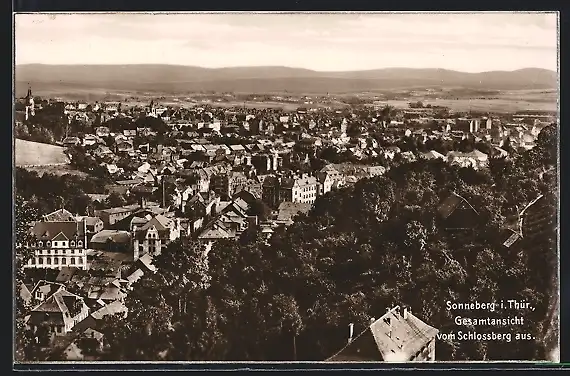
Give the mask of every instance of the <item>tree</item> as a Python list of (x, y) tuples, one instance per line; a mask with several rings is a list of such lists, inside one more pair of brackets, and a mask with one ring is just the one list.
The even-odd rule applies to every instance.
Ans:
[(251, 204), (247, 212), (247, 214), (253, 216), (257, 216), (260, 222), (261, 221), (266, 221), (269, 217), (270, 216), (272, 211), (271, 210), (262, 200), (257, 199), (250, 203)]
[(116, 192), (112, 192), (107, 198), (106, 200), (105, 200), (108, 207), (120, 207), (126, 205), (126, 201), (124, 197), (120, 194)]
[(36, 356), (36, 344), (34, 343), (33, 334), (25, 329), (25, 316), (30, 308), (21, 297), (20, 293), (20, 289), (25, 280), (24, 266), (33, 255), (33, 251), (26, 246), (32, 241), (30, 229), (32, 222), (39, 219), (38, 210), (20, 195), (16, 195), (14, 200), (15, 220), (15, 285), (16, 289), (15, 294), (15, 313), (16, 329), (15, 333), (16, 347), (15, 359), (19, 361), (33, 360)]

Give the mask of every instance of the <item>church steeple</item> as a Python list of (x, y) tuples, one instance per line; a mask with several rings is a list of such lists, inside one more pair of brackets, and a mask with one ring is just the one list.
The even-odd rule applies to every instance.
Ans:
[(34, 103), (34, 99), (32, 93), (31, 87), (29, 87), (28, 90), (27, 94), (25, 98), (25, 108), (26, 114), (25, 113), (25, 118), (27, 121), (30, 117), (35, 115)]

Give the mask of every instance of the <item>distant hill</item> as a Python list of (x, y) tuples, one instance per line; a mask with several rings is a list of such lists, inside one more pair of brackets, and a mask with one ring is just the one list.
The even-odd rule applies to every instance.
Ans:
[(166, 65), (54, 65), (28, 64), (15, 66), (16, 95), (25, 95), (28, 84), (33, 86), (35, 92), (81, 90), (97, 89), (101, 90), (176, 93), (186, 93), (203, 91), (268, 93), (273, 92), (314, 93), (340, 93), (427, 86), (461, 87), (494, 90), (539, 89), (557, 89), (557, 72), (535, 68), (530, 68), (513, 71), (497, 71), (478, 73), (469, 73), (440, 69), (391, 68), (362, 71), (340, 72), (321, 72), (305, 69), (282, 67), (255, 67), (207, 68), (188, 66)]

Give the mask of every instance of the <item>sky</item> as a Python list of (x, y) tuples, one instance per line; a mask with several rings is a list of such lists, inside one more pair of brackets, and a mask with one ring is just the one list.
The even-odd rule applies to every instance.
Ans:
[(321, 71), (342, 71), (376, 69), (390, 67), (439, 68), (470, 72), (498, 70), (513, 70), (531, 67), (557, 70), (557, 13), (512, 13), (398, 13), (330, 13), (274, 14), (249, 13), (185, 14), (15, 14), (15, 64), (39, 63), (44, 64), (163, 64), (186, 65), (214, 68), (236, 66), (285, 66), (311, 69)]

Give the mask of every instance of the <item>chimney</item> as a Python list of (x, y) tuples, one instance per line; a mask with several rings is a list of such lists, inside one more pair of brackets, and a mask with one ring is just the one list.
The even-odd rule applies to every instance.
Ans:
[(354, 328), (354, 324), (352, 323), (350, 323), (349, 326), (349, 335), (348, 342), (349, 344), (352, 340)]
[(403, 319), (406, 320), (408, 319), (408, 308), (404, 308), (404, 310)]

